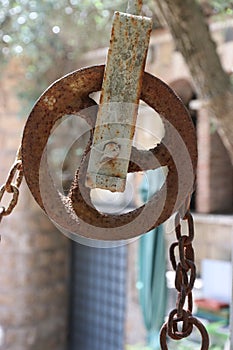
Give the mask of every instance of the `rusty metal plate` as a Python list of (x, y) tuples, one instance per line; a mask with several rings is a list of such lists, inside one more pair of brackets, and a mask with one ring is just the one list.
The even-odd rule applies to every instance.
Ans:
[(152, 19), (141, 16), (135, 16), (125, 13), (115, 12), (113, 20), (113, 24), (109, 50), (104, 75), (98, 112), (87, 172), (86, 185), (91, 188), (100, 188), (109, 190), (113, 192), (124, 192), (130, 157), (138, 110), (138, 106), (141, 90), (142, 80), (152, 27)]
[(132, 238), (141, 235), (165, 221), (184, 204), (188, 196), (192, 193), (195, 177), (197, 158), (196, 135), (191, 119), (181, 101), (167, 85), (157, 78), (144, 72), (141, 99), (160, 114), (165, 130), (165, 135), (161, 143), (155, 148), (144, 152), (133, 147), (128, 172), (153, 169), (166, 165), (169, 169), (166, 181), (158, 193), (153, 196), (148, 203), (129, 213), (118, 215), (101, 214), (93, 206), (90, 199), (90, 189), (85, 187), (85, 178), (90, 148), (90, 142), (84, 155), (81, 167), (77, 171), (72, 187), (68, 196), (62, 195), (55, 187), (47, 167), (40, 166), (47, 163), (43, 156), (50, 133), (56, 122), (64, 115), (76, 115), (85, 119), (92, 129), (95, 125), (96, 114), (85, 112), (86, 108), (97, 105), (88, 95), (101, 89), (104, 71), (104, 66), (94, 66), (73, 72), (53, 84), (40, 98), (34, 107), (25, 125), (22, 142), (22, 154), (23, 168), (27, 184), (39, 205), (58, 226), (65, 230), (86, 238), (104, 240), (122, 240)]
[(142, 8), (142, 0), (128, 0), (128, 4), (127, 11), (128, 13), (136, 15), (140, 15)]

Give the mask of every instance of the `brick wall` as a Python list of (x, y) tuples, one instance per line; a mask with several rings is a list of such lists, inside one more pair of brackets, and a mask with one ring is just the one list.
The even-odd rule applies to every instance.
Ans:
[[(3, 219), (0, 228), (2, 239), (0, 246), (0, 350), (64, 350), (66, 346), (68, 291), (68, 282), (69, 268), (68, 264), (69, 242), (61, 233), (56, 230), (34, 201), (24, 182), (21, 190), (19, 204), (11, 216)], [(24, 121), (17, 116), (20, 106), (15, 97), (16, 88), (15, 81), (20, 81), (20, 75), (16, 78), (14, 72), (19, 70), (17, 65), (12, 65), (9, 70), (4, 73), (1, 82), (0, 109), (0, 184), (2, 184), (13, 161), (20, 141), (20, 136), (22, 132)], [(10, 198), (5, 196), (5, 200)]]
[[(231, 260), (233, 245), (232, 235), (233, 233), (233, 216), (231, 215), (201, 214), (197, 213), (193, 213), (195, 236), (193, 244), (195, 252), (195, 261), (197, 268), (197, 274), (199, 275), (201, 272), (201, 263), (203, 259), (212, 259), (229, 261)], [(165, 225), (165, 234), (167, 245), (168, 271), (173, 269), (170, 263), (169, 258), (168, 250), (171, 244), (175, 241), (174, 222), (174, 217), (168, 220)], [(188, 229), (186, 221), (182, 221), (182, 233), (187, 234)]]
[(233, 213), (233, 168), (229, 157), (220, 137), (215, 129), (207, 110), (203, 109), (198, 112), (197, 134), (198, 140), (199, 156), (197, 174), (197, 187), (196, 210), (201, 213)]
[(233, 215), (218, 215), (194, 214), (195, 233), (194, 246), (196, 252), (195, 257), (198, 273), (201, 271), (201, 261), (204, 259), (214, 259), (218, 260), (231, 261), (233, 245), (232, 235), (233, 233)]

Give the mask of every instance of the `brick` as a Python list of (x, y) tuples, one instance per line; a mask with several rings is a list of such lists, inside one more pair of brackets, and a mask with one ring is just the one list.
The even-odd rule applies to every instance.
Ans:
[(201, 213), (225, 213), (232, 212), (233, 208), (233, 169), (227, 152), (217, 132), (213, 132), (212, 129), (210, 116), (206, 110), (200, 110), (199, 113), (197, 130), (198, 138), (199, 156), (197, 174), (197, 198), (196, 196), (197, 211)]

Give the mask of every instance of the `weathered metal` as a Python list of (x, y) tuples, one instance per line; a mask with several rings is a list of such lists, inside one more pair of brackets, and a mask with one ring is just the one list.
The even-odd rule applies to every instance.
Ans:
[(2, 205), (0, 208), (0, 224), (2, 220), (4, 215), (5, 209)]
[[(131, 161), (129, 165), (129, 171), (154, 169), (164, 165), (168, 166), (168, 173), (166, 181), (158, 193), (153, 196), (150, 201), (141, 207), (129, 213), (117, 215), (102, 214), (93, 207), (90, 197), (90, 189), (85, 187), (85, 178), (88, 161), (90, 142), (85, 152), (81, 167), (77, 171), (74, 182), (68, 196), (63, 196), (55, 187), (46, 167), (41, 170), (41, 163), (43, 159), (43, 154), (51, 131), (58, 120), (65, 115), (76, 115), (85, 119), (92, 129), (95, 125), (96, 113), (90, 113), (85, 109), (92, 106), (95, 110), (96, 103), (90, 98), (88, 94), (101, 90), (104, 71), (104, 66), (95, 66), (76, 71), (54, 83), (40, 98), (34, 107), (25, 125), (22, 142), (22, 155), (23, 169), (26, 181), (35, 199), (48, 216), (64, 229), (87, 238), (106, 240), (116, 240), (127, 239), (141, 235), (163, 222), (182, 206), (188, 196), (193, 190), (197, 159), (196, 137), (194, 128), (191, 119), (181, 101), (169, 87), (160, 80), (147, 73), (144, 73), (141, 93), (141, 99), (158, 112), (164, 123), (165, 135), (160, 145), (149, 151), (141, 151), (133, 148)], [(174, 134), (175, 130), (186, 151), (184, 151), (177, 145)], [(42, 186), (46, 187), (42, 194)]]
[[(201, 346), (200, 350), (208, 350), (209, 348), (209, 337), (207, 331), (205, 327), (197, 318), (190, 316), (189, 316), (188, 320), (189, 332), (188, 330), (189, 335), (190, 335), (193, 329), (193, 325), (194, 326), (199, 330), (201, 337)], [(168, 325), (166, 324), (165, 323), (161, 329), (160, 337), (160, 341), (161, 349), (164, 350), (168, 350), (167, 341)], [(176, 338), (176, 340), (179, 340), (183, 338), (181, 338)]]
[[(160, 338), (161, 350), (167, 350), (167, 336), (175, 340), (180, 340), (189, 336), (192, 332), (194, 326), (198, 329), (201, 335), (201, 350), (205, 350), (209, 349), (209, 336), (203, 324), (196, 318), (192, 316), (193, 304), (192, 292), (196, 276), (196, 271), (193, 246), (192, 245), (194, 237), (194, 227), (192, 215), (188, 210), (183, 219), (188, 222), (188, 235), (181, 235), (181, 223), (180, 225), (181, 218), (180, 213), (177, 214), (175, 220), (175, 227), (177, 241), (172, 244), (170, 248), (170, 259), (172, 266), (176, 273), (175, 284), (178, 294), (176, 305), (176, 309), (172, 310), (169, 314), (168, 320), (161, 329)], [(179, 253), (179, 262), (176, 261), (175, 249), (177, 246)], [(180, 322), (180, 327), (177, 326)], [(187, 306), (185, 305), (187, 300)]]
[[(87, 172), (86, 185), (91, 188), (96, 188), (107, 189), (113, 192), (123, 192), (125, 187), (135, 127), (142, 84), (142, 80), (152, 27), (152, 21), (150, 18), (123, 13), (115, 12), (113, 22), (112, 32), (102, 87), (98, 112)], [(116, 144), (109, 153), (109, 146), (110, 142)]]
[(142, 8), (142, 0), (129, 0), (128, 3), (127, 12), (134, 15), (140, 15)]
[(17, 154), (16, 159), (10, 170), (5, 183), (0, 187), (0, 204), (6, 192), (12, 195), (12, 197), (7, 206), (0, 206), (0, 223), (4, 216), (6, 216), (10, 215), (17, 204), (18, 203), (19, 193), (19, 188), (22, 182), (23, 178), (22, 162), (20, 153), (20, 149)]
[(129, 0), (128, 3), (127, 12), (133, 14), (131, 15), (135, 15), (139, 16), (141, 12), (142, 8), (142, 0)]

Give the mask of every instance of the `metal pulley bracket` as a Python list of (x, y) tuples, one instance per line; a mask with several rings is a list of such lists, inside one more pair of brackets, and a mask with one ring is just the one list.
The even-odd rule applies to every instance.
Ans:
[[(176, 308), (170, 312), (167, 322), (163, 325), (160, 335), (160, 344), (162, 349), (167, 350), (167, 337), (178, 340), (189, 337), (195, 325), (201, 334), (203, 350), (209, 348), (209, 339), (205, 327), (192, 315), (193, 303), (192, 295), (196, 274), (192, 242), (194, 238), (193, 219), (187, 207), (194, 186), (197, 162), (197, 143), (195, 129), (190, 117), (182, 102), (168, 86), (156, 77), (144, 72), (145, 63), (152, 23), (148, 18), (115, 12), (110, 46), (106, 66), (95, 66), (79, 70), (60, 79), (45, 91), (35, 105), (25, 125), (21, 146), (15, 163), (10, 171), (6, 182), (0, 189), (0, 202), (5, 192), (12, 193), (12, 198), (7, 208), (0, 206), (0, 223), (4, 215), (9, 215), (17, 203), (20, 185), (24, 174), (27, 183), (36, 201), (53, 222), (71, 239), (75, 233), (86, 244), (90, 243), (89, 239), (110, 241), (127, 240), (147, 232), (165, 221), (176, 212), (175, 226), (177, 241), (170, 246), (170, 259), (176, 274), (175, 285), (178, 292)], [(50, 173), (47, 161), (47, 142), (57, 123), (63, 117), (73, 116), (83, 118), (89, 126), (89, 141), (84, 152), (80, 166), (77, 170), (68, 195), (62, 194), (57, 188)], [(166, 180), (158, 192), (154, 194), (146, 204), (128, 213), (118, 215), (104, 214), (95, 209), (91, 199), (91, 188), (100, 188), (124, 192), (127, 173), (160, 168), (165, 166), (168, 170)], [(132, 147), (138, 108), (139, 98), (158, 113), (164, 125), (165, 135), (156, 147), (146, 151)], [(129, 0), (128, 10), (138, 14), (142, 5), (142, 0)], [(188, 235), (182, 235), (180, 222), (183, 217), (188, 223)], [(99, 107), (89, 95), (102, 90)], [(175, 251), (178, 247), (180, 262), (177, 261)]]
[(128, 172), (142, 171), (167, 166), (168, 174), (162, 188), (144, 205), (129, 213), (118, 215), (103, 214), (95, 209), (90, 199), (90, 188), (85, 187), (85, 180), (92, 138), (92, 132), (90, 133), (91, 137), (83, 156), (83, 161), (77, 172), (68, 196), (64, 195), (58, 191), (49, 172), (45, 150), (50, 135), (56, 123), (64, 116), (75, 115), (85, 120), (89, 124), (91, 132), (94, 128), (96, 121), (97, 106), (94, 100), (89, 97), (90, 94), (101, 90), (105, 66), (94, 66), (73, 72), (54, 83), (39, 99), (33, 109), (25, 125), (22, 142), (22, 161), (25, 178), (33, 196), (40, 206), (57, 225), (65, 230), (86, 238), (105, 240), (124, 240), (141, 235), (165, 221), (184, 204), (187, 198), (193, 191), (193, 186), (195, 179), (197, 156), (196, 136), (194, 127), (190, 117), (182, 102), (168, 86), (157, 78), (147, 73), (143, 74), (141, 94), (140, 98), (160, 115), (164, 125), (165, 135), (160, 144), (148, 151), (139, 150), (133, 147), (131, 154)]
[[(63, 77), (46, 90), (36, 103), (25, 125), (22, 142), (22, 164), (26, 181), (35, 199), (40, 206), (61, 229), (86, 238), (105, 240), (124, 240), (141, 235), (162, 223), (183, 206), (192, 192), (195, 179), (197, 156), (196, 134), (190, 117), (181, 101), (169, 87), (160, 80), (144, 72), (145, 63), (152, 23), (151, 19), (139, 15), (142, 4), (142, 0), (130, 0), (128, 9), (133, 15), (115, 12), (110, 46), (106, 66), (94, 66), (79, 70)], [(83, 118), (89, 126), (90, 138), (83, 155), (82, 161), (77, 171), (68, 195), (66, 196), (58, 191), (50, 174), (47, 162), (46, 147), (49, 137), (57, 123), (62, 117), (71, 115)], [(146, 204), (128, 213), (117, 215), (104, 214), (95, 209), (91, 199), (91, 188), (99, 187), (113, 191), (123, 191), (127, 173), (155, 169), (167, 165), (168, 174), (162, 187)], [(148, 151), (139, 150), (132, 146), (139, 99), (142, 100), (159, 114), (164, 125), (165, 135), (158, 146)], [(99, 107), (89, 95), (102, 90)]]
[(146, 17), (138, 16), (125, 13), (115, 12), (114, 16), (109, 50), (104, 75), (98, 112), (87, 172), (86, 185), (91, 188), (98, 188), (107, 189), (113, 192), (123, 192), (125, 189), (126, 177), (127, 175), (138, 109), (139, 100), (141, 92), (142, 80), (152, 27), (152, 20)]

